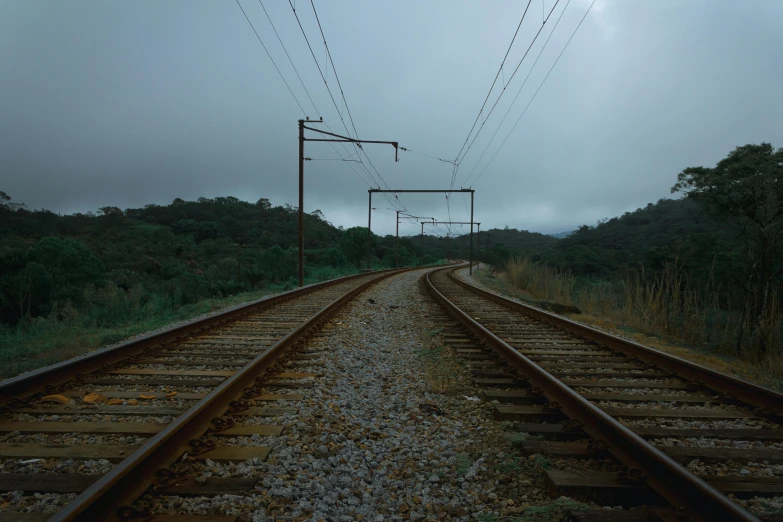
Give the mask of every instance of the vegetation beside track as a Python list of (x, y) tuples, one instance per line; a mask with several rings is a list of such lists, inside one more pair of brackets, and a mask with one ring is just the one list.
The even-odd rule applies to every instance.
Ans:
[(783, 150), (766, 143), (739, 146), (713, 167), (692, 167), (682, 170), (671, 190), (685, 194), (685, 199), (663, 200), (616, 218), (600, 221), (595, 227), (583, 226), (564, 238), (518, 251), (495, 243), (490, 254), (479, 257), (501, 268), (509, 284), (530, 294), (531, 299), (575, 306), (586, 313), (647, 334), (666, 337), (715, 355), (745, 361), (782, 379), (783, 373), (783, 179)]
[[(170, 205), (148, 205), (140, 209), (101, 208), (99, 213), (61, 215), (45, 210), (29, 210), (0, 191), (0, 347), (1, 377), (6, 377), (66, 359), (174, 322), (189, 319), (208, 312), (296, 286), (296, 263), (297, 211), (289, 206), (274, 207), (264, 198), (253, 204), (232, 197), (204, 198), (189, 202), (177, 199)], [(305, 278), (309, 284), (356, 273), (365, 263), (367, 228), (356, 227), (345, 231), (330, 224), (319, 210), (305, 216), (306, 239)], [(373, 236), (373, 269), (391, 268), (395, 261), (394, 238)], [(408, 239), (401, 241), (400, 264), (406, 267), (419, 261), (433, 265), (438, 261), (430, 255), (419, 260)]]
[[(605, 310), (597, 311), (589, 306), (582, 309), (580, 314), (563, 314), (570, 319), (662, 351), (755, 383), (778, 390), (783, 390), (783, 364), (765, 364), (744, 360), (732, 354), (717, 352), (709, 347), (689, 344), (675, 335), (668, 335), (659, 331), (636, 327), (619, 317), (608, 315)], [(491, 290), (537, 307), (541, 298), (514, 284), (514, 278), (502, 270), (491, 271), (485, 267), (479, 270), (474, 270), (473, 278), (479, 283)]]
[[(80, 311), (74, 308), (67, 309), (63, 316), (50, 316), (33, 318), (30, 322), (10, 327), (0, 327), (0, 378), (5, 378), (52, 364), (182, 321), (188, 320), (239, 304), (253, 301), (268, 295), (292, 289), (294, 285), (288, 282), (284, 284), (267, 284), (262, 289), (221, 297), (211, 297), (192, 303), (178, 305), (172, 300), (162, 296), (144, 302), (134, 301), (134, 294), (108, 289), (96, 292), (89, 300), (89, 307)], [(334, 268), (315, 271), (305, 281), (306, 285), (357, 273), (353, 267), (347, 266), (340, 269)]]

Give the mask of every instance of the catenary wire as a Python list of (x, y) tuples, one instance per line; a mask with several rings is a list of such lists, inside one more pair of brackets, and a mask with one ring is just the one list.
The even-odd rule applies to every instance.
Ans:
[[(329, 86), (323, 71), (320, 66), (304, 29), (299, 18), (294, 5), (291, 0), (289, 0), (289, 4), (291, 7), (301, 31), (320, 74), (323, 80), (333, 104), (348, 136), (355, 139), (359, 139), (357, 133), (352, 137), (344, 118), (338, 106), (331, 90)], [(362, 152), (373, 170), (381, 181), (378, 185), (380, 187), (381, 182), (388, 189), (390, 188), (383, 179), (380, 173), (374, 165), (369, 157), (360, 144), (353, 143), (361, 156)], [(360, 165), (369, 176), (373, 178), (372, 174), (361, 161)], [(395, 207), (394, 203), (384, 193), (384, 197)], [(313, 9), (315, 13), (315, 7), (313, 4)], [(326, 45), (325, 36), (324, 37), (325, 46)], [(332, 61), (332, 66), (334, 70), (334, 65)], [(337, 76), (336, 69), (335, 71), (335, 76)], [(398, 202), (404, 207), (401, 202)], [(322, 35), (323, 37), (323, 32), (321, 29)]]
[[(321, 114), (314, 102), (284, 44), (261, 0), (258, 1), (264, 11), (270, 24), (290, 63), (296, 74), (316, 113)], [(298, 105), (304, 116), (306, 113), (291, 89), (271, 55), (260, 37), (260, 36), (244, 10), (238, 0), (236, 0), (246, 19), (250, 25), (267, 54)], [(354, 168), (353, 171), (361, 181), (371, 187), (373, 186), (365, 180)], [(334, 151), (342, 158), (342, 156), (332, 142), (327, 142)], [(348, 153), (343, 143), (343, 149)], [(375, 181), (370, 173), (370, 179)], [(326, 124), (327, 128), (332, 129)]]
[[(342, 123), (348, 137), (358, 140), (358, 135), (352, 136), (350, 132), (343, 116), (338, 106), (321, 67), (311, 45), (293, 4), (290, 0), (289, 2), (298, 24), (318, 70), (326, 87), (332, 102)], [(358, 153), (364, 153), (373, 170), (374, 170), (381, 181), (387, 188), (389, 188), (378, 171), (372, 163), (370, 159), (359, 144), (354, 143)], [(360, 160), (359, 165), (376, 184), (379, 188), (382, 183), (378, 183), (373, 177), (369, 169)], [(394, 204), (384, 193), (384, 197), (394, 206)]]
[(467, 176), (464, 182), (465, 186), (470, 186), (468, 182), (493, 142), (526, 84), (542, 55), (558, 26), (570, 4), (572, 0), (568, 0), (563, 10), (557, 20), (554, 27), (540, 50), (536, 59), (520, 87), (502, 119), (483, 151), (481, 155)]
[(574, 31), (543, 80), (521, 114), (512, 127), (504, 140), (495, 152), (490, 160), (474, 181), (474, 185), (479, 180), (497, 155), (497, 154), (506, 142), (517, 125), (522, 118), (550, 75), (552, 71), (557, 64), (589, 13), (596, 0), (593, 0), (585, 14), (582, 18)]
[(474, 129), (476, 124), (480, 118), (483, 110), (500, 75), (506, 60), (520, 29), (530, 6), (532, 0), (529, 0), (524, 12), (512, 39), (511, 43), (510, 43), (495, 77), (479, 112), (462, 146), (455, 159), (457, 162)]
[(475, 142), (503, 96), (507, 87), (513, 79), (530, 51), (540, 35), (544, 28), (546, 23), (549, 19), (560, 1), (556, 0), (552, 8), (540, 27), (523, 56), (518, 63), (516, 67), (496, 99), (470, 143), (462, 155), (462, 159), (457, 159), (457, 165), (459, 165), (465, 158)]
[(282, 74), (276, 63), (269, 52), (265, 44), (264, 44), (254, 26), (247, 15), (239, 0), (235, 0), (237, 4), (242, 12), (245, 18), (251, 27), (257, 38), (260, 44), (261, 44), (278, 73), (285, 84), (296, 103), (304, 115), (305, 112), (301, 105), (296, 96), (293, 92), (288, 83)]

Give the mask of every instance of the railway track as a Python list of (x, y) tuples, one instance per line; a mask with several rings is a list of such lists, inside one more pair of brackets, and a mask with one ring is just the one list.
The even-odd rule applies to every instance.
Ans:
[(673, 520), (738, 521), (781, 520), (780, 515), (757, 517), (746, 509), (742, 499), (771, 499), (779, 504), (783, 494), (783, 428), (783, 395), (678, 358), (593, 329), (561, 317), (516, 302), (474, 286), (455, 275), (459, 269), (448, 268), (427, 273), (425, 284), (431, 295), (451, 317), (442, 317), (445, 339), (468, 364), (476, 385), (483, 387), (484, 399), (495, 402), (494, 415), (497, 420), (516, 421), (527, 439), (517, 443), (522, 451), (531, 455), (549, 455), (584, 460), (588, 463), (575, 469), (545, 471), (550, 494), (580, 496), (609, 505), (650, 505), (654, 509), (583, 515), (590, 520)]
[[(255, 481), (238, 479), (195, 481), (183, 471), (192, 463), (234, 463), (267, 458), (270, 448), (252, 441), (281, 434), (285, 427), (273, 421), (275, 417), (296, 413), (302, 389), (311, 387), (318, 374), (297, 372), (296, 365), (305, 365), (317, 355), (307, 351), (306, 343), (339, 308), (378, 281), (402, 271), (394, 270), (343, 278), (275, 296), (27, 374), (0, 383), (0, 402), (3, 406), (0, 424), (0, 491), (5, 491), (6, 510), (0, 512), (0, 520), (94, 521), (99, 520), (150, 520), (149, 507), (136, 500), (146, 493), (189, 496), (209, 496), (252, 490)], [(235, 517), (169, 515), (154, 517), (168, 522), (191, 521), (232, 521)], [(53, 513), (43, 513), (40, 507), (24, 513), (26, 507), (42, 501), (60, 509)], [(237, 439), (250, 440), (247, 445), (234, 444)], [(15, 497), (14, 491), (24, 491), (25, 497)]]

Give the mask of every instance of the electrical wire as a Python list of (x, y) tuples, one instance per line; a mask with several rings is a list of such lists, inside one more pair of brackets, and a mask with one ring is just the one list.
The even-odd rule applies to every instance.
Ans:
[(550, 75), (552, 71), (557, 64), (570, 43), (586, 18), (594, 4), (596, 0), (593, 0), (585, 14), (582, 18), (574, 31), (543, 80), (523, 111), (512, 127), (504, 140), (495, 152), (490, 160), (474, 181), (474, 185), (479, 180), (497, 155), (501, 148), (503, 147), (513, 131), (528, 109)]
[(483, 110), (500, 75), (506, 60), (520, 29), (530, 6), (532, 0), (529, 0), (521, 18), (517, 28), (505, 54), (500, 66), (479, 112), (462, 146), (455, 159), (456, 162), (458, 160), (474, 129), (476, 124), (480, 118)]
[(399, 149), (406, 152), (410, 152), (418, 155), (430, 158), (441, 161), (442, 162), (448, 163), (453, 165), (455, 162), (452, 160), (446, 160), (439, 157), (433, 156), (428, 154), (415, 151), (409, 148), (404, 147), (399, 145)]
[(325, 35), (322, 28), (313, 0), (311, 0), (311, 5), (321, 34), (323, 39), (325, 48), (335, 76), (345, 107), (346, 112), (347, 112), (353, 128), (355, 137), (358, 139), (358, 134), (347, 101), (334, 64), (332, 56), (329, 50)]
[[(309, 100), (316, 113), (320, 116), (321, 112), (317, 107), (294, 63), (273, 22), (262, 1), (258, 0), (284, 52)], [(372, 185), (353, 168), (354, 174), (364, 183), (372, 189)], [(343, 161), (350, 161), (340, 154), (333, 143), (327, 142), (329, 145)], [(353, 155), (348, 150), (344, 144), (340, 144), (345, 151), (349, 158)], [(330, 126), (325, 122), (324, 124), (330, 132), (333, 132)], [(373, 177), (370, 174), (370, 179), (377, 184)], [(303, 114), (306, 112), (302, 110)]]
[(457, 164), (461, 163), (467, 155), (470, 150), (497, 106), (506, 90), (507, 87), (513, 79), (516, 74), (541, 33), (547, 22), (556, 8), (560, 0), (556, 0), (551, 10), (542, 23), (540, 27), (523, 56), (518, 63), (512, 74), (498, 96), (472, 140), (462, 155), (462, 159), (457, 159)]
[(239, 0), (235, 0), (237, 4), (242, 12), (245, 18), (251, 27), (257, 38), (260, 44), (261, 44), (278, 73), (285, 84), (296, 103), (304, 115), (305, 112), (296, 96), (293, 92), (285, 78), (282, 74), (279, 68), (266, 47), (257, 31), (247, 15)]
[(304, 30), (293, 3), (289, 0), (289, 3), (292, 9), (298, 24), (313, 58), (326, 87), (331, 99), (345, 130), (349, 137), (352, 137), (338, 106), (326, 79), (326, 78), (317, 59), (307, 36)]
[[(351, 135), (344, 118), (338, 106), (315, 54), (293, 4), (291, 0), (288, 0), (301, 31), (326, 87), (330, 97), (346, 132), (349, 138), (359, 139), (358, 134), (353, 124), (353, 120), (349, 110), (348, 111), (355, 133), (354, 137)], [(363, 153), (368, 162), (380, 180), (379, 187), (381, 183), (388, 189), (389, 188), (382, 176), (360, 144), (354, 143), (360, 155)], [(337, 79), (337, 73), (329, 51), (325, 36), (321, 27), (320, 20), (318, 23), (331, 64)], [(370, 177), (374, 179), (368, 168), (360, 160), (359, 164)], [(346, 108), (349, 109), (341, 86), (338, 79), (338, 85), (340, 88)], [(317, 20), (317, 14), (314, 4), (310, 1)], [(394, 204), (384, 193), (384, 197), (394, 206)], [(397, 201), (404, 207), (397, 197)]]
[(468, 181), (471, 177), (487, 152), (513, 107), (531, 75), (558, 26), (570, 4), (572, 0), (568, 0), (563, 10), (557, 20), (554, 27), (544, 44), (540, 50), (536, 59), (520, 87), (502, 119), (486, 146), (481, 155), (465, 179), (464, 185), (469, 186)]

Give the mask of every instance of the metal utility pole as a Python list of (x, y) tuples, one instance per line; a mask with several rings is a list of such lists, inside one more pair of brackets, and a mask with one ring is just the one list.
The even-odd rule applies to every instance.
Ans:
[(420, 259), (421, 259), (419, 264), (421, 265), (424, 256), (423, 251), (423, 244), (424, 228), (424, 224), (422, 221), (421, 225), (420, 246)]
[(480, 256), (481, 252), (480, 245), (480, 223), (477, 223), (477, 271), (480, 266)]
[(474, 194), (475, 193), (471, 192), (471, 203), (470, 220), (471, 224), (470, 225), (470, 257), (469, 274), (472, 275), (473, 271), (473, 231), (474, 209)]
[(396, 255), (395, 268), (399, 268), (399, 216), (400, 212), (398, 209), (396, 212)]
[(368, 219), (368, 227), (367, 250), (367, 270), (369, 271), (371, 268), (371, 220), (372, 202), (371, 204), (372, 196), (372, 190), (370, 190), (369, 193)]
[[(438, 190), (437, 189), (425, 190), (394, 190), (368, 189), (370, 205), (371, 209), (371, 201), (372, 193), (429, 193), (456, 193), (454, 192), (470, 193), (471, 197), (471, 223), (473, 222), (473, 213), (475, 189), (460, 189)], [(370, 229), (371, 225), (371, 220), (368, 216), (368, 240), (367, 245), (368, 267), (369, 270), (371, 255), (371, 233)], [(473, 255), (473, 243), (472, 239), (473, 233), (473, 229), (471, 225), (470, 236), (470, 272), (472, 275)]]
[[(298, 264), (299, 286), (302, 287), (304, 279), (304, 236), (303, 232), (304, 218), (303, 210), (304, 204), (304, 144), (305, 140), (304, 135), (304, 126), (305, 120), (298, 120), (299, 128), (299, 185), (298, 218)], [(307, 121), (310, 121), (308, 117)]]
[[(409, 218), (418, 220), (421, 219), (427, 219), (434, 220), (434, 217), (429, 217), (415, 216), (408, 214), (403, 211), (397, 210), (396, 213), (397, 217), (396, 230), (396, 268), (399, 268), (399, 220), (401, 212), (405, 218)], [(423, 222), (422, 224), (422, 238), (423, 236)], [(421, 240), (420, 242), (420, 250), (422, 249)]]
[[(323, 142), (345, 142), (356, 143), (391, 144), (395, 149), (395, 161), (398, 161), (398, 142), (388, 141), (366, 140), (355, 139), (315, 128), (306, 126), (305, 123), (322, 123), (324, 119), (312, 120), (308, 118), (305, 120), (298, 120), (299, 126), (299, 226), (298, 251), (299, 269), (299, 287), (303, 286), (304, 276), (304, 236), (303, 232), (304, 216), (304, 161), (311, 158), (304, 158), (304, 141)], [(316, 132), (320, 134), (333, 137), (334, 138), (304, 138), (304, 129)]]

